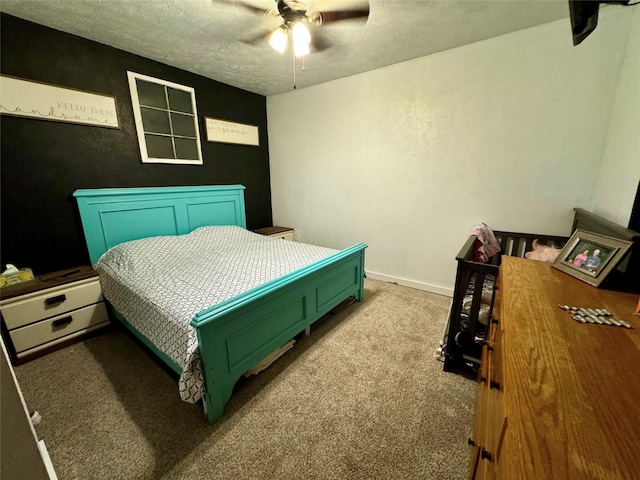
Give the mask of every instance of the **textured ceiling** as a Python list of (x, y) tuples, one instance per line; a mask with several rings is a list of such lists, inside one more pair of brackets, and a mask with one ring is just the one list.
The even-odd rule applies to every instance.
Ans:
[[(272, 95), (293, 90), (294, 64), (291, 54), (282, 55), (271, 49), (266, 40), (254, 46), (245, 42), (266, 30), (277, 28), (281, 17), (253, 12), (229, 0), (0, 0), (0, 11), (124, 50), (262, 95)], [(370, 14), (367, 22), (349, 21), (319, 26), (322, 35), (334, 44), (331, 48), (305, 56), (304, 71), (301, 59), (296, 60), (296, 83), (298, 89), (405, 61), (567, 17), (567, 37), (570, 42), (568, 0), (369, 0)], [(362, 5), (362, 1), (342, 0), (308, 0), (309, 11), (341, 9)], [(275, 0), (245, 0), (252, 6), (267, 9), (275, 8)]]

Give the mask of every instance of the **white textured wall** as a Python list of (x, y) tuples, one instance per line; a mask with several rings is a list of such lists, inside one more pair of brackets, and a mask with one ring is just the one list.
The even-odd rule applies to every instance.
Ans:
[[(368, 243), (366, 270), (427, 289), (444, 292), (453, 286), (456, 264), (454, 258), (472, 227), (483, 220), (494, 229), (568, 235), (574, 206), (589, 208), (598, 179), (609, 119), (626, 44), (630, 17), (618, 8), (602, 12), (599, 28), (581, 47), (572, 47), (568, 19), (344, 79), (267, 98), (274, 224), (294, 227), (302, 241), (341, 249), (360, 240)], [(313, 57), (308, 58), (307, 69), (313, 68)]]
[(617, 91), (609, 125), (599, 180), (591, 210), (624, 226), (628, 226), (634, 201), (640, 180), (640, 6), (630, 8), (633, 18)]

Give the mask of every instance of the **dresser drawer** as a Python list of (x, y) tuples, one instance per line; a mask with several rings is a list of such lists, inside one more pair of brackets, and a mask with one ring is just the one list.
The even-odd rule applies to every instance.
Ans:
[(10, 335), (17, 353), (25, 351), (60, 338), (104, 323), (109, 320), (107, 310), (104, 302), (100, 302), (83, 308), (10, 331)]
[(490, 351), (488, 356), (489, 370), (488, 374), (490, 387), (499, 389), (502, 383), (503, 375), (502, 356), (503, 358), (502, 345), (503, 332), (501, 325), (491, 322), (490, 339), (488, 342), (487, 347)]
[(499, 461), (507, 423), (505, 413), (503, 387), (502, 378), (503, 378), (502, 347), (504, 333), (501, 322), (494, 318), (490, 323), (490, 328), (487, 340), (483, 346), (478, 379), (479, 381), (477, 393), (474, 429), (474, 440), (470, 473), (470, 478), (477, 480), (495, 479), (499, 477), (500, 463)]
[(76, 309), (101, 302), (103, 298), (99, 281), (96, 277), (71, 285), (64, 285), (3, 301), (0, 307), (7, 329), (12, 330), (36, 322), (43, 319), (63, 314)]

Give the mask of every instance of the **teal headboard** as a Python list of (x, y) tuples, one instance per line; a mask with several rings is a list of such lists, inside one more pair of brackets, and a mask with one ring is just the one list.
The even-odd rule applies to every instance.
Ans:
[(75, 191), (73, 195), (77, 200), (86, 241), (92, 266), (107, 249), (123, 242), (152, 236), (185, 234), (201, 226), (224, 225), (236, 225), (246, 228), (246, 219), (244, 199), (244, 185), (224, 185), (219, 186), (169, 187), (110, 188), (106, 189), (84, 189)]

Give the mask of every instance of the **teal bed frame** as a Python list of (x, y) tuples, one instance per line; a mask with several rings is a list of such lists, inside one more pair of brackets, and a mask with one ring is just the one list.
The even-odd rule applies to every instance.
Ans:
[[(238, 379), (254, 365), (302, 331), (345, 299), (352, 297), (359, 301), (363, 299), (364, 279), (364, 252), (367, 244), (359, 243), (312, 264), (201, 311), (192, 319), (191, 324), (196, 331), (205, 381), (204, 404), (208, 419), (212, 424), (223, 416), (224, 408)], [(111, 189), (82, 189), (75, 193), (92, 266), (107, 249), (123, 242), (152, 236), (185, 234), (201, 226), (218, 225), (236, 225), (246, 228), (244, 185), (226, 185), (222, 186), (115, 188)], [(115, 316), (144, 343), (178, 374), (182, 369), (158, 349), (111, 306)]]

